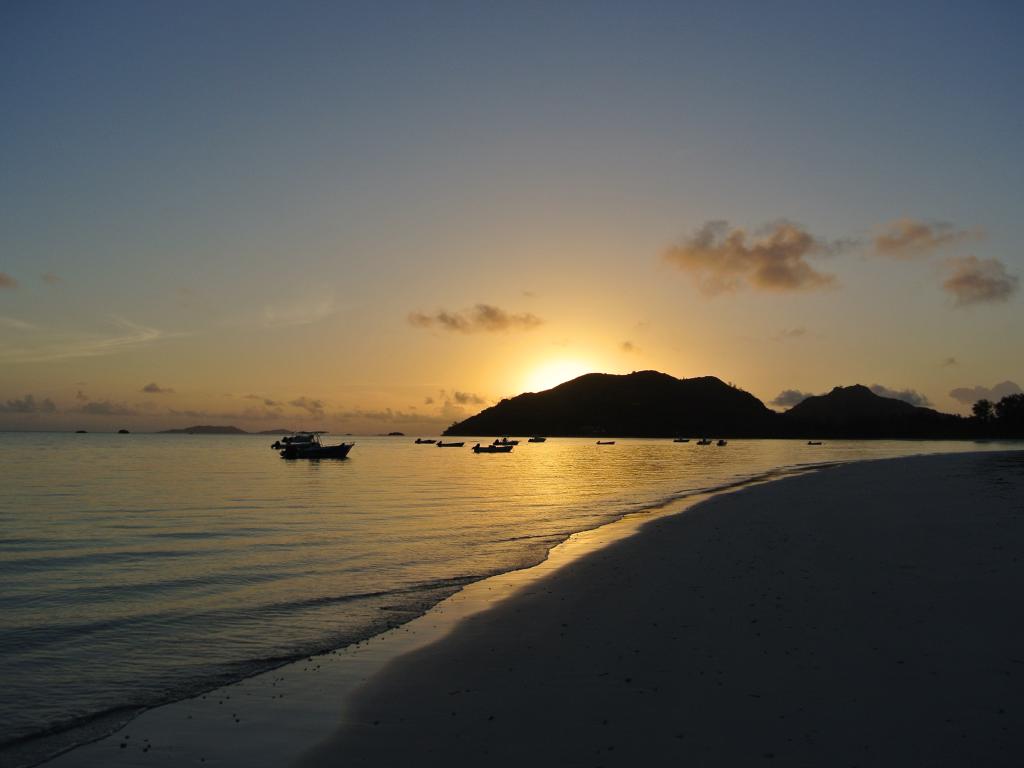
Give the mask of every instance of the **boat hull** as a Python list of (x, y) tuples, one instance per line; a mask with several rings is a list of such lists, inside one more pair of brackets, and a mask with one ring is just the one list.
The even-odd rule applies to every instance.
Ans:
[(280, 452), (282, 457), (288, 459), (310, 459), (333, 458), (346, 458), (355, 443), (342, 443), (342, 444), (331, 446), (319, 446), (313, 445), (301, 446), (291, 445), (286, 447)]

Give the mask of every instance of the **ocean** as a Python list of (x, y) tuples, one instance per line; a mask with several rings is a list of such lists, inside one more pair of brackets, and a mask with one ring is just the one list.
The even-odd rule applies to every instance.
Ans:
[(269, 448), (272, 436), (5, 433), (0, 447), (0, 764), (27, 766), (68, 747), (109, 732), (142, 710), (201, 692), (301, 657), (355, 642), (421, 614), (466, 583), (542, 561), (548, 549), (574, 532), (692, 495), (799, 466), (915, 454), (1007, 447), (997, 443), (886, 441), (831, 441), (815, 447), (801, 441), (733, 440), (724, 448), (660, 440), (618, 439), (613, 446), (597, 446), (594, 440), (554, 438), (543, 444), (521, 443), (511, 454), (475, 455), (469, 450), (413, 444), (413, 437), (358, 437), (348, 460), (285, 461)]

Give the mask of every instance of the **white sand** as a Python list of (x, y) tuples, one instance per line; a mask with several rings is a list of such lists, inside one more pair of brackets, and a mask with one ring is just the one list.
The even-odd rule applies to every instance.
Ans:
[(734, 492), (644, 527), (639, 534), (595, 552), (491, 609), (462, 621), (446, 639), (396, 659), (366, 685), (345, 710), (345, 726), (304, 760), (310, 766), (466, 765), (621, 766), (669, 765), (948, 766), (1024, 765), (1024, 452), (935, 456), (856, 464)]

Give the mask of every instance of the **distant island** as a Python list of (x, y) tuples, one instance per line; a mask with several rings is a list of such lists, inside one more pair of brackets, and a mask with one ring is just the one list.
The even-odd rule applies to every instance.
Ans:
[(862, 385), (836, 387), (827, 394), (809, 397), (782, 414), (770, 409), (755, 396), (714, 376), (679, 379), (658, 371), (641, 371), (623, 375), (594, 373), (581, 376), (544, 392), (522, 394), (503, 401), (445, 429), (444, 436), (474, 436), (507, 435), (656, 437), (699, 436), (769, 438), (949, 438), (1024, 437), (1024, 395), (1011, 395), (992, 407), (982, 409), (984, 416), (962, 417), (881, 396)]
[(208, 424), (203, 424), (193, 427), (186, 427), (183, 429), (164, 429), (156, 434), (290, 434), (296, 430), (291, 429), (264, 429), (257, 432), (247, 432), (246, 430), (230, 426), (211, 426)]

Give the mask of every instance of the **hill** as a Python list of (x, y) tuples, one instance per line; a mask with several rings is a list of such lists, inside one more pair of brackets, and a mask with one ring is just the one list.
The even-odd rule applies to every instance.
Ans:
[(541, 393), (527, 393), (508, 399), (446, 429), (445, 436), (477, 436), (510, 435), (659, 437), (685, 436), (752, 437), (905, 438), (961, 438), (978, 436), (978, 427), (973, 421), (878, 395), (863, 385), (837, 387), (825, 395), (810, 397), (781, 415), (770, 410), (758, 398), (713, 376), (680, 379), (655, 371), (642, 371), (624, 375), (590, 373)]
[(668, 437), (679, 435), (768, 436), (773, 433), (778, 416), (755, 397), (712, 376), (680, 379), (655, 371), (640, 371), (625, 375), (591, 373), (539, 393), (526, 393), (506, 400), (448, 428), (444, 435), (484, 435), (611, 436)]
[(248, 432), (234, 426), (222, 426), (199, 425), (186, 428), (163, 430), (159, 434), (195, 434), (218, 435), (234, 435), (249, 434)]
[(966, 425), (963, 418), (916, 406), (897, 399), (882, 397), (862, 384), (845, 387), (836, 387), (827, 394), (808, 398), (794, 406), (782, 416), (787, 435), (867, 438), (942, 437), (963, 435)]

